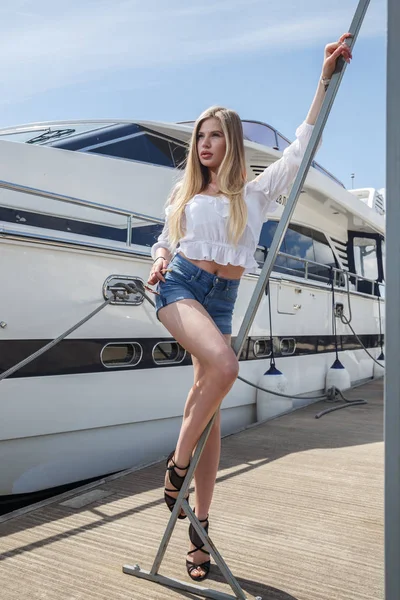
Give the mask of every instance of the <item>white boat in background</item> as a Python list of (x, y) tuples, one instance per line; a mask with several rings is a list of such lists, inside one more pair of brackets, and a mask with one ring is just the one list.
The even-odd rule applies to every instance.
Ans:
[[(192, 125), (143, 121), (81, 121), (34, 124), (0, 131), (1, 172), (0, 215), (1, 298), (0, 303), (0, 374), (73, 326), (109, 297), (114, 285), (146, 282), (151, 263), (150, 248), (162, 227), (163, 206), (184, 159)], [(180, 424), (185, 398), (192, 381), (191, 359), (157, 320), (153, 308), (140, 294), (126, 293), (125, 298), (110, 304), (59, 344), (0, 383), (0, 496), (8, 498), (92, 478), (156, 460), (172, 449)], [(374, 376), (374, 363), (359, 341), (376, 359), (380, 353), (384, 326), (384, 197), (377, 189), (349, 190), (317, 163), (312, 165), (270, 280), (272, 347), (267, 295), (263, 298), (240, 359), (240, 375), (257, 383), (269, 367), (272, 349), (278, 369), (287, 377), (291, 395), (315, 395), (325, 388), (326, 375), (334, 360), (336, 348), (353, 384)], [(273, 128), (260, 122), (243, 121), (249, 180), (275, 161), (289, 142)], [(255, 422), (257, 390), (238, 380), (223, 403), (222, 418), (224, 434)], [(233, 335), (237, 334), (259, 275), (243, 276), (234, 316)], [(280, 197), (281, 206), (263, 227), (255, 257), (262, 266), (286, 199)], [(332, 272), (335, 299), (351, 322), (358, 339), (346, 324), (336, 317), (336, 337), (332, 328)], [(296, 399), (289, 404), (293, 409), (307, 402)]]

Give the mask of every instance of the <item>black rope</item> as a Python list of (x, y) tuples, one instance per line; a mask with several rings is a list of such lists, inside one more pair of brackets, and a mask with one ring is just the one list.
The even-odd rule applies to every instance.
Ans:
[(336, 324), (335, 309), (335, 302), (334, 279), (334, 272), (332, 266), (331, 268), (330, 277), (331, 281), (332, 297), (332, 332), (334, 336), (335, 347), (336, 361), (339, 361), (338, 351), (337, 334)]
[(384, 360), (383, 343), (382, 329), (381, 318), (380, 299), (378, 296), (378, 301), (379, 321), (380, 339), (380, 343), (381, 353), (379, 357), (379, 360)]

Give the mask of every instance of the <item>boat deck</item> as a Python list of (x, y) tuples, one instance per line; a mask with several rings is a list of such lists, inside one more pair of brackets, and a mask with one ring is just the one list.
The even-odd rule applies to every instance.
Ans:
[[(383, 594), (383, 380), (374, 380), (349, 392), (348, 398), (365, 398), (369, 404), (339, 410), (316, 420), (314, 416), (326, 403), (315, 404), (224, 438), (220, 468), (210, 519), (210, 535), (250, 600), (259, 595), (265, 600), (381, 600)], [(163, 600), (198, 597), (122, 573), (122, 565), (139, 563), (143, 569), (150, 569), (169, 516), (162, 499), (163, 462), (110, 478), (10, 515), (0, 516), (0, 598), (6, 600)], [(184, 564), (187, 541), (187, 521), (179, 521), (159, 573), (190, 582)], [(209, 580), (201, 584), (220, 591), (232, 593), (214, 564)]]

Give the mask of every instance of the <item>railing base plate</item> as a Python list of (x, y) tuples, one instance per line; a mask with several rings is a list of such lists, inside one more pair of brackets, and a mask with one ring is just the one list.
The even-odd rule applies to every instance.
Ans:
[[(193, 584), (190, 584), (173, 578), (169, 578), (158, 574), (152, 574), (151, 572), (141, 569), (139, 565), (129, 566), (131, 565), (124, 565), (122, 569), (124, 573), (148, 580), (169, 587), (182, 590), (196, 595), (215, 600), (237, 600), (238, 596), (231, 595)], [(246, 600), (246, 596), (242, 595), (239, 600)]]

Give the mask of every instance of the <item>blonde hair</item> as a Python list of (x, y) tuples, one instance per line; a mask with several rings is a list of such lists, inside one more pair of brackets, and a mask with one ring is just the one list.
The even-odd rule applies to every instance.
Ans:
[(205, 190), (210, 181), (210, 172), (199, 160), (197, 148), (198, 133), (202, 124), (206, 119), (215, 118), (219, 120), (226, 142), (226, 152), (218, 171), (217, 178), (219, 192), (228, 198), (230, 202), (230, 209), (227, 232), (230, 243), (237, 244), (246, 227), (247, 217), (247, 207), (244, 200), (243, 192), (246, 181), (246, 172), (242, 122), (235, 111), (218, 106), (214, 106), (204, 111), (198, 118), (195, 123), (189, 147), (186, 165), (182, 179), (174, 188), (167, 202), (170, 207), (168, 222), (169, 228), (169, 243), (172, 248), (176, 247), (180, 240), (184, 235), (184, 212), (187, 202), (197, 194)]

